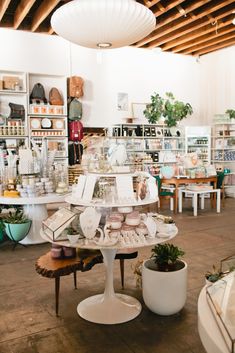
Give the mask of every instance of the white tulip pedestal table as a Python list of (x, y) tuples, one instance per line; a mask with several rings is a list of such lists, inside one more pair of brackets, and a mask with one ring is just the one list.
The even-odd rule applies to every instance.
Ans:
[(43, 196), (33, 197), (22, 197), (16, 198), (4, 197), (0, 197), (0, 204), (11, 205), (22, 205), (25, 213), (28, 218), (32, 220), (32, 224), (30, 230), (28, 234), (24, 239), (20, 241), (20, 244), (26, 245), (35, 244), (45, 243), (45, 240), (40, 236), (40, 232), (42, 221), (48, 217), (47, 208), (47, 204), (52, 203), (60, 203), (65, 201), (65, 195), (59, 195), (54, 193)]
[[(177, 235), (178, 231), (176, 226), (174, 232), (169, 233), (169, 237), (164, 234), (164, 238), (158, 233), (154, 238), (146, 237), (145, 242), (132, 244), (126, 244), (124, 245), (119, 241), (115, 244), (111, 246), (106, 246), (97, 244), (93, 240), (81, 239), (75, 244), (71, 244), (67, 241), (57, 241), (56, 244), (84, 249), (100, 250), (103, 256), (105, 271), (105, 286), (104, 293), (92, 296), (82, 301), (78, 304), (77, 311), (81, 317), (91, 322), (102, 324), (114, 324), (123, 323), (132, 320), (140, 314), (141, 310), (141, 303), (136, 299), (127, 295), (115, 293), (113, 283), (113, 267), (115, 256), (118, 250), (121, 253), (125, 249), (134, 249), (157, 244), (171, 239)], [(91, 203), (89, 204), (76, 201), (76, 204), (82, 206), (107, 207), (120, 207), (116, 204), (109, 204), (95, 205)], [(138, 202), (133, 206), (148, 204), (156, 202), (156, 200)], [(52, 240), (41, 230), (42, 237), (46, 240), (52, 242)], [(75, 201), (68, 197), (64, 200), (74, 205)], [(131, 206), (129, 205), (122, 205), (123, 206)]]

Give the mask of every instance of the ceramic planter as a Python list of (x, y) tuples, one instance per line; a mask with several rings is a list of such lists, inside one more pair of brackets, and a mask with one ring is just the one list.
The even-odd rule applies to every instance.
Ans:
[(18, 242), (24, 239), (28, 233), (31, 225), (31, 221), (29, 221), (25, 223), (16, 224), (4, 223), (6, 233), (10, 240), (12, 240), (16, 242)]
[(162, 272), (151, 269), (151, 263), (153, 266), (154, 262), (153, 258), (143, 262), (142, 274), (142, 278), (143, 298), (146, 305), (150, 310), (157, 314), (162, 315), (171, 315), (176, 313), (180, 311), (184, 306), (186, 301), (187, 291), (187, 265), (183, 260), (184, 266), (182, 269), (176, 271), (168, 272)]

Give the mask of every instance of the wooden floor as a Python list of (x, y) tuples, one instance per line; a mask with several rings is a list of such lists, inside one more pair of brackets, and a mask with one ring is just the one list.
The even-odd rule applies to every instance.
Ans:
[[(150, 312), (143, 303), (140, 289), (136, 288), (132, 267), (136, 264), (136, 259), (127, 261), (125, 266), (126, 272), (125, 278), (126, 290), (121, 290), (118, 262), (115, 262), (115, 291), (123, 292), (134, 296), (140, 300), (143, 305), (143, 309), (140, 315), (132, 321), (124, 324), (107, 326), (89, 323), (78, 316), (76, 310), (77, 304), (83, 299), (94, 294), (101, 293), (103, 289), (103, 264), (96, 265), (91, 271), (84, 273), (78, 273), (78, 290), (73, 290), (73, 277), (64, 277), (61, 281), (60, 306), (60, 318), (55, 317), (54, 306), (54, 280), (44, 278), (38, 275), (34, 268), (35, 260), (50, 248), (49, 244), (36, 245), (25, 248), (19, 246), (13, 252), (11, 244), (5, 242), (0, 245), (0, 353), (154, 353), (204, 353), (197, 331), (197, 299), (200, 291), (204, 284), (204, 273), (223, 258), (235, 253), (235, 199), (226, 199), (225, 207), (219, 215), (207, 205), (206, 209), (199, 212), (198, 217), (193, 217), (189, 201), (182, 215), (174, 216), (180, 232), (173, 242), (186, 250), (185, 259), (189, 266), (188, 296), (186, 305), (180, 314), (169, 317), (161, 317)], [(150, 254), (150, 248), (140, 249), (139, 259), (146, 259)]]

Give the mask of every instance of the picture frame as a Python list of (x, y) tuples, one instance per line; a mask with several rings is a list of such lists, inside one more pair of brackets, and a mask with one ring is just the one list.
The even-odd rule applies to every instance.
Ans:
[(143, 112), (145, 112), (144, 111), (149, 103), (139, 103), (134, 102), (130, 104), (132, 105), (131, 106), (132, 114), (133, 119), (135, 119), (135, 123), (149, 124), (148, 123), (148, 121)]

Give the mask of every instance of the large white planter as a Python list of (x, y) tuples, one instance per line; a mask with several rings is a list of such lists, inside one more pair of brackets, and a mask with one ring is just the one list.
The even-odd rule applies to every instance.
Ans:
[(151, 264), (155, 263), (153, 259), (149, 259), (143, 263), (142, 274), (142, 278), (143, 298), (146, 305), (150, 310), (157, 314), (162, 315), (171, 315), (176, 313), (180, 311), (184, 306), (186, 301), (187, 293), (187, 264), (183, 261), (185, 266), (181, 269), (176, 271), (168, 272), (162, 272), (153, 270), (148, 268)]

